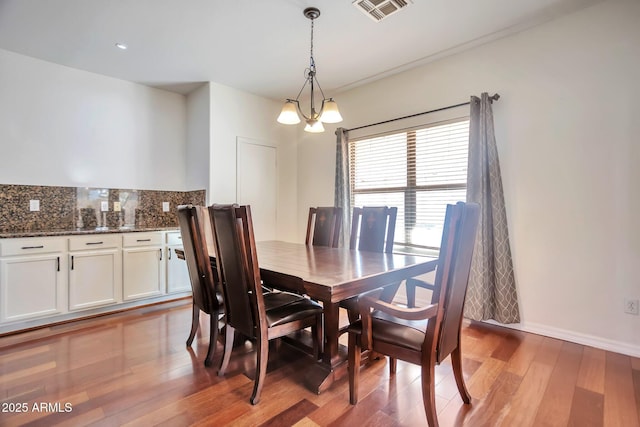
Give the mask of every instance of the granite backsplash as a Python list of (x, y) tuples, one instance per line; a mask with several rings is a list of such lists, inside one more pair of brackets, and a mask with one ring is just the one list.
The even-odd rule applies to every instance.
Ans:
[[(176, 207), (183, 204), (205, 205), (205, 190), (186, 191), (188, 192), (127, 189), (116, 189), (81, 187), (67, 187), (0, 184), (0, 233), (24, 231), (47, 231), (85, 229), (89, 230), (99, 227), (178, 227)], [(30, 211), (30, 203), (33, 199), (39, 201), (39, 211)], [(163, 212), (163, 203), (169, 203), (169, 212)]]

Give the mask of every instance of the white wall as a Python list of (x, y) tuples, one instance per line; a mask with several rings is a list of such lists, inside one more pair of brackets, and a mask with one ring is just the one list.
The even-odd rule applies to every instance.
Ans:
[(297, 240), (296, 129), (278, 124), (275, 120), (281, 107), (280, 103), (214, 83), (206, 84), (186, 96), (59, 65), (0, 49), (0, 183), (12, 184), (130, 188), (184, 191), (206, 188), (209, 202), (235, 202), (236, 137), (244, 137), (257, 140), (278, 147), (278, 204), (277, 237), (284, 240)]
[(186, 170), (186, 184), (189, 189), (205, 189), (209, 195), (209, 167), (211, 132), (210, 113), (210, 93), (209, 84), (207, 83), (189, 93), (187, 97), (187, 123)]
[(211, 129), (209, 185), (208, 203), (229, 203), (236, 202), (236, 137), (246, 138), (277, 147), (277, 226), (276, 235), (278, 239), (295, 241), (297, 237), (296, 222), (297, 190), (296, 175), (297, 171), (296, 166), (297, 155), (296, 144), (296, 129), (275, 122), (281, 108), (280, 102), (264, 98), (226, 86), (211, 82), (209, 86), (210, 90), (210, 117)]
[(7, 184), (82, 186), (174, 190), (178, 191), (194, 189), (185, 186), (186, 100), (184, 96), (27, 57), (0, 49), (0, 183)]
[[(640, 146), (637, 141), (640, 129), (636, 106), (640, 95), (640, 3), (629, 1), (609, 1), (535, 28), (401, 74), (335, 96), (346, 120), (342, 125), (348, 128), (467, 101), (472, 94), (499, 92), (502, 97), (494, 106), (494, 118), (503, 178), (522, 319), (521, 328), (532, 331), (640, 356), (640, 317), (622, 313), (624, 297), (640, 298), (640, 228), (635, 217), (640, 207)], [(326, 202), (333, 202), (333, 170), (335, 136), (329, 133), (317, 137), (311, 144), (303, 139), (299, 144), (299, 213), (308, 208), (311, 194)]]
[[(297, 241), (305, 241), (309, 207), (328, 206), (334, 206), (335, 155), (336, 140), (335, 131), (336, 125), (324, 124), (325, 132), (321, 134), (313, 134), (302, 131), (299, 136), (300, 140), (298, 147), (298, 175), (297, 179), (298, 185), (298, 232)], [(343, 103), (341, 99), (338, 103), (343, 118), (346, 114), (343, 108)], [(337, 124), (346, 127), (345, 122)], [(303, 125), (299, 123), (301, 130)]]

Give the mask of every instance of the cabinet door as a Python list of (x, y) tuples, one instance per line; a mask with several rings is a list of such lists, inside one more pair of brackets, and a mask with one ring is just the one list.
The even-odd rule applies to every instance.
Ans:
[(124, 291), (123, 296), (124, 300), (128, 300), (158, 295), (162, 294), (163, 286), (162, 263), (163, 257), (162, 252), (162, 248), (156, 247), (141, 247), (137, 248), (123, 248), (123, 287)]
[(167, 269), (167, 292), (170, 293), (191, 291), (191, 285), (187, 266), (185, 261), (177, 257), (175, 253), (175, 249), (182, 249), (182, 246), (168, 246), (166, 251)]
[(121, 256), (119, 249), (111, 249), (88, 252), (76, 252), (70, 254), (69, 265), (69, 310), (77, 310), (120, 302), (121, 298), (122, 280)]
[(64, 295), (66, 291), (63, 274), (61, 270), (61, 254), (57, 253), (8, 258), (0, 261), (0, 291), (1, 295), (0, 320), (6, 322), (41, 317), (65, 312), (64, 301)]

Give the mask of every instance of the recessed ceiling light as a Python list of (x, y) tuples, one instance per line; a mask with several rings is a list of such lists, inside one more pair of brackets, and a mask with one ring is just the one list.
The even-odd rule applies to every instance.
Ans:
[(116, 43), (115, 46), (120, 49), (123, 50), (125, 50), (129, 47), (126, 44), (122, 43)]

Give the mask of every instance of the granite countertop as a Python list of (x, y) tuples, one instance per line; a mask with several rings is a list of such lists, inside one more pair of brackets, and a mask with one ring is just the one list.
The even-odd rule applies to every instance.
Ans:
[(92, 229), (82, 229), (78, 228), (74, 229), (46, 230), (37, 231), (19, 230), (12, 232), (0, 232), (0, 239), (5, 238), (41, 237), (58, 236), (85, 235), (93, 234), (116, 233), (139, 232), (162, 231), (178, 231), (179, 227), (100, 227)]

